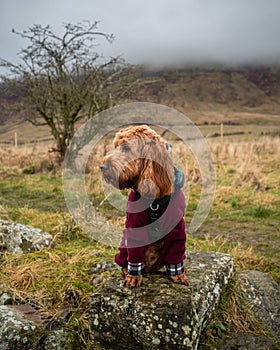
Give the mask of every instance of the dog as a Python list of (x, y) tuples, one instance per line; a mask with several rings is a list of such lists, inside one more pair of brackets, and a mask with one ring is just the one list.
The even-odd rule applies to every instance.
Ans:
[(140, 286), (144, 273), (159, 271), (164, 265), (173, 282), (185, 285), (189, 285), (184, 265), (186, 237), (184, 220), (185, 204), (185, 198), (181, 189), (184, 183), (184, 174), (174, 167), (171, 151), (171, 145), (147, 125), (136, 125), (123, 128), (117, 132), (113, 141), (114, 151), (105, 156), (100, 167), (104, 180), (119, 189), (131, 189), (128, 200), (126, 214), (126, 221), (122, 239), (119, 249), (119, 253), (115, 255), (115, 261), (122, 269), (122, 276), (125, 286), (131, 288)]

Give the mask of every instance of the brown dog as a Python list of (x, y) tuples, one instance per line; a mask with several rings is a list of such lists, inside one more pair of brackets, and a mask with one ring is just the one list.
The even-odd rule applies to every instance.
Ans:
[(122, 274), (125, 286), (132, 287), (139, 286), (142, 281), (142, 273), (159, 270), (165, 265), (172, 280), (176, 283), (189, 285), (184, 266), (186, 237), (184, 221), (185, 199), (181, 189), (184, 179), (183, 174), (174, 167), (170, 150), (171, 146), (151, 128), (145, 125), (140, 126), (131, 126), (120, 130), (116, 135), (114, 141), (115, 150), (104, 158), (101, 166), (102, 174), (106, 182), (120, 189), (131, 188), (127, 206), (126, 221), (126, 226), (119, 251), (115, 258), (116, 263), (122, 267)]

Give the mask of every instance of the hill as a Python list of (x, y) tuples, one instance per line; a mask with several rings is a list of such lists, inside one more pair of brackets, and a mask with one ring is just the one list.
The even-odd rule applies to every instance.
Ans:
[(227, 118), (229, 121), (245, 124), (251, 123), (278, 124), (280, 112), (280, 68), (244, 69), (235, 70), (229, 69), (198, 69), (193, 68), (185, 69), (177, 69), (172, 68), (159, 71), (145, 71), (142, 78), (146, 88), (140, 88), (134, 96), (134, 99), (140, 101), (149, 101), (167, 105), (176, 108), (193, 119), (198, 124), (206, 122), (225, 122)]
[[(232, 69), (201, 67), (176, 68), (172, 67), (159, 70), (143, 68), (141, 73), (139, 86), (129, 97), (129, 102), (138, 101), (153, 102), (173, 107), (186, 115), (199, 125), (218, 124), (222, 122), (229, 125), (245, 125), (252, 124), (261, 126), (280, 127), (280, 68), (278, 67)], [(18, 100), (18, 96), (8, 94), (3, 83), (0, 87), (0, 142), (13, 142), (14, 132), (18, 133), (19, 139), (24, 142), (50, 139), (49, 130), (43, 127), (33, 127), (23, 119), (24, 112), (13, 112), (10, 107)]]

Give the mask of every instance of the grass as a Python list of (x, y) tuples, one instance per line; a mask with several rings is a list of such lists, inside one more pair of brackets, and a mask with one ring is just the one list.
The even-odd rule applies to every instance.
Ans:
[[(92, 342), (87, 332), (88, 328), (86, 313), (89, 298), (96, 288), (92, 283), (92, 277), (90, 270), (93, 264), (99, 261), (109, 260), (113, 260), (114, 250), (110, 247), (104, 246), (92, 240), (79, 229), (68, 215), (64, 216), (58, 214), (54, 215), (49, 213), (43, 217), (48, 223), (50, 231), (53, 235), (55, 244), (55, 248), (49, 248), (23, 255), (16, 255), (12, 256), (6, 253), (1, 254), (1, 277), (0, 292), (5, 292), (12, 296), (14, 303), (29, 303), (35, 306), (42, 316), (51, 323), (55, 320), (59, 320), (61, 311), (65, 306), (70, 307), (71, 311), (69, 319), (62, 321), (66, 327), (70, 329), (77, 337), (79, 344), (79, 348), (88, 349), (92, 348)], [(101, 278), (108, 277), (108, 273), (104, 273)], [(75, 296), (69, 302), (69, 295)], [(44, 227), (44, 224), (38, 225), (37, 226)], [(31, 219), (29, 223), (34, 223)]]
[[(88, 326), (85, 311), (89, 296), (99, 287), (92, 285), (91, 266), (98, 261), (112, 260), (117, 248), (103, 245), (89, 238), (72, 220), (67, 213), (62, 190), (60, 172), (53, 167), (46, 167), (52, 163), (41, 150), (17, 149), (0, 149), (0, 218), (12, 220), (40, 228), (52, 234), (55, 247), (23, 255), (11, 255), (1, 251), (0, 292), (8, 292), (16, 302), (33, 302), (48, 319), (56, 319), (65, 305), (69, 305), (68, 294), (76, 296), (70, 303), (72, 312), (66, 324), (77, 336), (80, 349), (88, 349), (93, 346), (88, 334)], [(263, 137), (253, 143), (249, 140), (234, 142), (225, 140), (222, 145), (217, 139), (209, 139), (217, 171), (217, 183), (215, 199), (209, 215), (206, 221), (197, 232), (187, 237), (188, 249), (220, 251), (234, 255), (237, 272), (249, 269), (256, 269), (268, 273), (279, 283), (280, 279), (278, 250), (279, 238), (280, 199), (278, 183), (279, 177), (279, 138)], [(224, 292), (213, 321), (207, 331), (205, 340), (214, 341), (222, 336), (246, 331), (258, 334), (263, 331), (246, 306), (242, 304), (242, 299), (234, 278)], [(88, 187), (89, 196), (94, 204), (107, 219), (121, 228), (124, 220), (124, 214), (112, 207), (104, 198), (102, 187), (92, 174), (98, 174), (98, 165), (94, 164), (88, 177)], [(199, 174), (189, 178), (190, 195), (185, 219), (188, 226), (197, 207), (201, 188)], [(182, 163), (187, 162), (189, 175), (194, 174), (195, 160), (174, 140), (173, 149), (180, 156)], [(23, 171), (30, 165), (34, 166), (35, 172)], [(105, 278), (111, 273), (107, 272), (100, 278)]]
[(222, 340), (227, 337), (233, 336), (239, 333), (254, 334), (261, 334), (269, 336), (269, 333), (267, 332), (256, 318), (250, 307), (245, 303), (239, 284), (237, 276), (235, 275), (230, 280), (228, 284), (222, 292), (219, 303), (219, 307), (215, 311), (213, 318), (210, 323), (200, 342), (199, 348), (200, 350), (212, 348), (218, 340), (216, 339)]

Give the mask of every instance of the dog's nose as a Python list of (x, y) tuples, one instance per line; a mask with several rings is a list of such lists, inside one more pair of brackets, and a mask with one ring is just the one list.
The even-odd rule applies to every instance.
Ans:
[(106, 163), (102, 164), (100, 167), (101, 171), (107, 170), (108, 168), (108, 164)]

